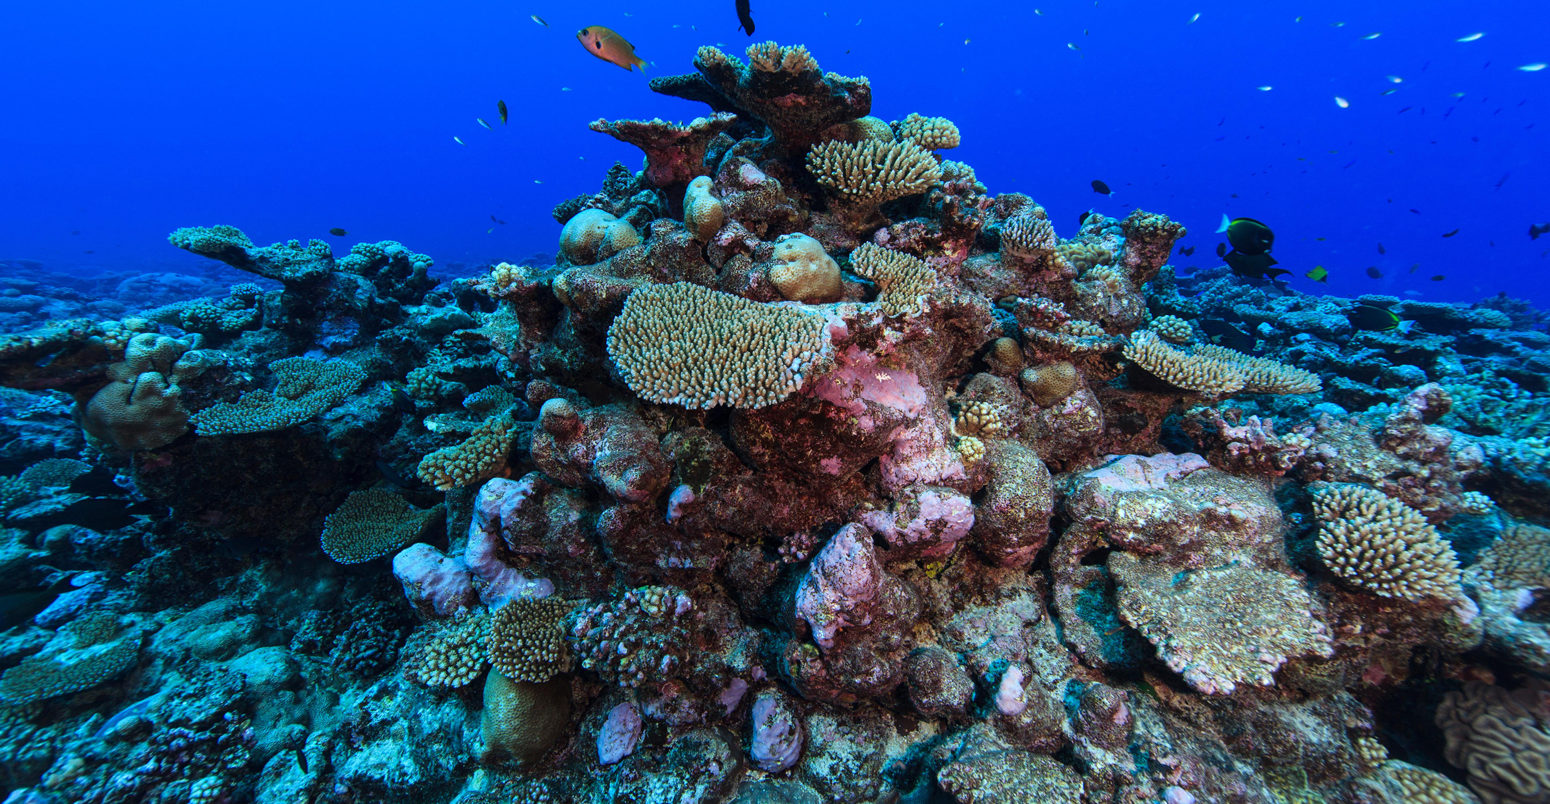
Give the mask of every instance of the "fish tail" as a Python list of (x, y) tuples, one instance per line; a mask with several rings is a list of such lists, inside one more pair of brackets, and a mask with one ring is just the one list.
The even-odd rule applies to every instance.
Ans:
[(1216, 233), (1222, 233), (1227, 231), (1230, 225), (1230, 218), (1224, 213), (1219, 227), (1216, 231)]

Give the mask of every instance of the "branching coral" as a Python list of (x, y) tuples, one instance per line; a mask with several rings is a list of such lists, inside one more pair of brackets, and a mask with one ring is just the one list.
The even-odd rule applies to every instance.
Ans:
[(1192, 341), (1194, 337), (1191, 325), (1183, 319), (1172, 315), (1162, 315), (1155, 318), (1149, 323), (1149, 328), (1165, 340), (1177, 344), (1186, 344)]
[(1413, 509), (1370, 488), (1347, 484), (1328, 484), (1314, 490), (1313, 507), (1320, 526), (1316, 544), (1319, 555), (1334, 574), (1355, 587), (1385, 597), (1419, 602), (1457, 600), (1462, 594), (1455, 552), (1423, 517)]
[(830, 141), (815, 146), (808, 154), (806, 165), (819, 183), (836, 194), (841, 204), (854, 214), (864, 216), (885, 202), (924, 192), (941, 179), (940, 165), (931, 153), (912, 141), (886, 142), (869, 140), (857, 143)]
[(637, 687), (669, 680), (688, 659), (690, 648), (690, 626), (695, 619), (693, 602), (684, 591), (672, 587), (644, 586), (628, 590), (618, 600), (600, 602), (584, 608), (576, 615), (570, 634), (570, 641), (581, 660), (581, 666), (607, 680), (622, 686)]
[(658, 188), (681, 187), (697, 176), (705, 175), (709, 169), (704, 163), (705, 152), (714, 138), (734, 125), (737, 119), (734, 114), (718, 113), (710, 116), (697, 118), (687, 124), (676, 124), (658, 119), (647, 121), (598, 119), (590, 124), (591, 130), (609, 134), (616, 139), (639, 147), (646, 155), (645, 179)]
[(121, 632), (116, 615), (106, 612), (94, 612), (83, 616), (60, 631), (42, 652), (26, 658), (0, 676), (0, 702), (17, 705), (82, 691), (102, 684), (128, 671), (137, 661), (139, 638)]
[(1124, 356), (1152, 375), (1175, 387), (1211, 396), (1221, 396), (1242, 390), (1246, 381), (1243, 375), (1228, 365), (1170, 347), (1154, 332), (1143, 330), (1132, 334), (1124, 350)]
[(277, 381), (275, 391), (255, 390), (242, 395), (236, 403), (216, 403), (194, 414), (191, 419), (197, 433), (202, 436), (245, 434), (278, 430), (297, 425), (338, 405), (358, 388), (367, 375), (362, 368), (346, 360), (317, 360), (300, 357), (288, 357), (271, 363), (269, 367)]
[(439, 449), (425, 456), (417, 466), (417, 474), (421, 481), (442, 491), (476, 484), (500, 475), (505, 471), (517, 429), (517, 423), (508, 410), (487, 418), (461, 443)]
[(925, 299), (937, 285), (937, 273), (926, 263), (907, 254), (883, 248), (867, 243), (858, 247), (850, 254), (850, 267), (856, 274), (876, 283), (879, 289), (879, 302), (885, 313), (891, 316), (905, 316), (918, 313), (922, 310)]
[(1250, 356), (1234, 350), (1212, 344), (1199, 344), (1193, 348), (1193, 354), (1232, 365), (1244, 376), (1244, 392), (1251, 393), (1282, 394), (1302, 394), (1315, 393), (1322, 389), (1322, 383), (1316, 374), (1272, 360)]
[(462, 614), (445, 623), (433, 626), (415, 637), (406, 650), (406, 675), (412, 680), (426, 687), (448, 689), (466, 686), (478, 678), (489, 664), (485, 649), (489, 618), (484, 610)]
[(892, 127), (899, 140), (913, 142), (930, 151), (955, 148), (960, 145), (960, 133), (958, 127), (949, 120), (941, 117), (927, 117), (912, 112), (902, 121), (894, 123)]
[(724, 405), (741, 408), (759, 408), (776, 403), (798, 390), (826, 353), (827, 337), (823, 316), (794, 307), (763, 304), (688, 283), (646, 286), (632, 293), (610, 327), (607, 338), (607, 352), (630, 389), (647, 401), (703, 409)]
[(487, 654), (492, 665), (510, 680), (523, 682), (541, 683), (569, 669), (570, 663), (562, 624), (574, 605), (568, 600), (550, 597), (542, 599), (516, 599), (495, 610), (490, 617), (486, 646)]
[(361, 563), (393, 553), (423, 536), (445, 513), (441, 504), (429, 509), (417, 509), (401, 496), (385, 489), (366, 489), (351, 493), (338, 508), (326, 518), (321, 540), (323, 550), (336, 561), (343, 564)]
[(1034, 207), (1011, 218), (1001, 226), (1001, 254), (1023, 262), (1035, 261), (1052, 256), (1058, 245), (1058, 239), (1053, 226), (1042, 208)]

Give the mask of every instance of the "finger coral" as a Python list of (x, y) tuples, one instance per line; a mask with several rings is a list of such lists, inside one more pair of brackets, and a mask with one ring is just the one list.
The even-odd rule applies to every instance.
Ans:
[(272, 362), (269, 367), (277, 381), (275, 391), (255, 390), (242, 395), (236, 403), (219, 402), (195, 413), (191, 419), (197, 433), (202, 436), (230, 435), (272, 431), (294, 426), (335, 407), (356, 390), (366, 377), (366, 372), (354, 363), (339, 359), (322, 361), (303, 357), (289, 357)]
[(796, 307), (763, 304), (688, 283), (646, 286), (633, 292), (607, 332), (607, 353), (631, 390), (647, 401), (704, 409), (723, 405), (739, 408), (759, 408), (774, 404), (798, 390), (824, 356), (827, 339), (824, 317)]
[(1319, 555), (1334, 574), (1351, 585), (1380, 596), (1420, 602), (1454, 600), (1462, 595), (1455, 552), (1417, 511), (1375, 490), (1350, 484), (1328, 484), (1314, 491), (1313, 508), (1320, 525), (1316, 545)]
[(546, 681), (569, 668), (569, 658), (563, 632), (564, 619), (574, 607), (571, 602), (550, 596), (543, 599), (516, 599), (495, 610), (490, 617), (486, 646), (491, 665), (512, 681), (538, 683)]
[(505, 470), (517, 431), (517, 424), (509, 412), (502, 412), (486, 419), (462, 442), (430, 453), (421, 460), (417, 468), (417, 474), (421, 481), (442, 491), (476, 484), (500, 475)]
[(911, 113), (902, 121), (892, 125), (899, 140), (913, 142), (928, 150), (932, 151), (959, 147), (960, 142), (960, 133), (958, 127), (949, 120), (941, 117), (929, 117)]
[(1163, 339), (1176, 344), (1186, 344), (1193, 340), (1193, 331), (1191, 325), (1183, 319), (1173, 315), (1162, 315), (1155, 318), (1149, 323), (1148, 328), (1158, 333)]
[(393, 553), (419, 538), (443, 516), (444, 508), (440, 504), (430, 509), (417, 509), (401, 496), (385, 489), (366, 489), (351, 493), (338, 508), (326, 518), (321, 540), (323, 550), (336, 561), (343, 564), (361, 563)]
[(879, 289), (878, 302), (889, 316), (906, 316), (920, 312), (925, 299), (937, 285), (937, 274), (928, 264), (910, 255), (866, 243), (854, 250), (850, 257), (851, 269), (858, 275), (875, 282)]

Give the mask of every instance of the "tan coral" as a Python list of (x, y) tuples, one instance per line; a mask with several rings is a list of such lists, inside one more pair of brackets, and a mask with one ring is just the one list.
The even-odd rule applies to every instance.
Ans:
[(1067, 361), (1060, 361), (1052, 364), (1030, 368), (1023, 371), (1019, 378), (1021, 385), (1040, 407), (1050, 407), (1069, 397), (1081, 383), (1081, 376), (1075, 365)]
[(1158, 333), (1163, 339), (1176, 344), (1189, 344), (1194, 338), (1193, 329), (1189, 323), (1183, 319), (1173, 315), (1162, 315), (1155, 318), (1149, 323), (1148, 328)]
[(422, 481), (442, 491), (473, 485), (501, 475), (506, 469), (517, 425), (508, 411), (488, 418), (461, 443), (436, 450), (422, 459), (417, 468), (417, 474)]
[(785, 299), (813, 304), (837, 301), (844, 292), (839, 265), (827, 253), (819, 241), (803, 233), (792, 233), (778, 237), (773, 248), (772, 263), (768, 269), (770, 280)]
[(954, 422), (954, 426), (957, 432), (964, 435), (991, 437), (1002, 437), (1010, 431), (1005, 419), (1008, 413), (1002, 405), (978, 400), (970, 400), (959, 403)]
[(684, 218), (686, 227), (698, 242), (709, 242), (721, 228), (725, 221), (725, 212), (722, 203), (712, 192), (713, 181), (708, 177), (702, 176), (690, 181), (684, 197)]
[(1460, 576), (1454, 551), (1419, 512), (1373, 489), (1350, 484), (1328, 484), (1314, 489), (1313, 507), (1320, 526), (1315, 548), (1333, 573), (1351, 585), (1379, 596), (1420, 602), (1456, 600), (1461, 597)]
[(268, 366), (277, 380), (275, 391), (255, 390), (242, 395), (236, 403), (216, 403), (194, 414), (191, 419), (197, 433), (202, 436), (230, 435), (279, 430), (299, 424), (338, 405), (358, 388), (366, 376), (365, 370), (347, 360), (337, 359), (323, 361), (300, 357), (291, 357), (275, 361)]
[(438, 505), (428, 509), (418, 509), (401, 496), (384, 488), (353, 491), (336, 510), (326, 518), (321, 539), (322, 548), (334, 560), (343, 564), (361, 563), (393, 553), (422, 537), (429, 528), (444, 516), (444, 506)]
[(1550, 696), (1550, 688), (1536, 682), (1514, 691), (1483, 683), (1470, 682), (1462, 690), (1448, 693), (1436, 712), (1436, 722), (1446, 738), (1445, 756), (1450, 763), (1469, 772), (1469, 784), (1487, 804), (1542, 804), (1550, 799)]
[(1242, 374), (1227, 364), (1191, 354), (1169, 346), (1154, 332), (1143, 330), (1133, 333), (1123, 352), (1124, 356), (1152, 375), (1175, 387), (1211, 396), (1219, 396), (1237, 392), (1244, 387), (1245, 379)]
[(1114, 553), (1108, 562), (1118, 587), (1119, 614), (1157, 647), (1158, 655), (1196, 689), (1209, 694), (1230, 694), (1239, 684), (1272, 685), (1274, 671), (1290, 658), (1306, 655), (1327, 657), (1333, 654), (1333, 644), (1325, 626), (1312, 615), (1312, 600), (1297, 577), (1240, 563), (1179, 573), (1170, 565), (1154, 565), (1126, 553)]
[(1001, 228), (1001, 252), (1004, 257), (1008, 256), (1021, 261), (1033, 261), (1054, 253), (1058, 245), (1058, 240), (1053, 226), (1042, 207), (1034, 207), (1010, 218)]
[(912, 112), (902, 121), (895, 123), (893, 127), (899, 140), (914, 142), (926, 149), (932, 151), (959, 147), (961, 141), (959, 128), (946, 118), (923, 116)]
[(1398, 791), (1406, 804), (1480, 804), (1480, 799), (1468, 789), (1439, 773), (1397, 760), (1387, 760), (1380, 766), (1379, 773), (1388, 783), (1390, 787)]
[(1478, 516), (1489, 515), (1496, 507), (1495, 502), (1487, 495), (1478, 491), (1466, 491), (1460, 497), (1460, 509), (1462, 513)]
[(406, 677), (426, 687), (448, 689), (466, 686), (478, 678), (488, 665), (485, 644), (489, 618), (481, 609), (480, 612), (463, 614), (448, 622), (433, 626), (418, 635), (405, 647), (406, 659)]
[(516, 599), (496, 610), (491, 616), (486, 641), (486, 650), (492, 665), (509, 679), (522, 682), (541, 683), (569, 669), (570, 661), (564, 637), (564, 620), (574, 606), (571, 602), (560, 598), (551, 597), (542, 599)]
[(632, 292), (607, 335), (607, 352), (629, 388), (646, 401), (703, 409), (724, 405), (739, 408), (757, 408), (774, 404), (800, 389), (810, 373), (826, 358), (828, 340), (826, 321), (820, 314), (791, 306), (763, 304), (689, 283), (650, 285)]
[(1244, 392), (1274, 394), (1300, 394), (1315, 393), (1323, 389), (1319, 376), (1311, 372), (1264, 358), (1255, 357), (1230, 349), (1212, 344), (1199, 344), (1193, 349), (1193, 354), (1231, 364), (1244, 376)]
[(924, 192), (940, 179), (940, 166), (931, 152), (912, 142), (883, 142), (867, 140), (856, 143), (829, 141), (818, 144), (807, 155), (807, 167), (820, 184), (834, 192), (845, 204), (857, 208), (871, 209), (891, 200)]
[(796, 73), (820, 70), (817, 61), (803, 45), (781, 46), (773, 41), (751, 44), (745, 51), (751, 69), (762, 72), (781, 72)]
[(1488, 582), (1497, 589), (1529, 588), (1550, 588), (1550, 529), (1528, 524), (1517, 524), (1505, 529), (1496, 541), (1483, 551), (1478, 562), (1468, 570), (1471, 576)]
[(879, 290), (879, 303), (888, 316), (905, 316), (921, 312), (925, 299), (937, 285), (937, 272), (924, 262), (907, 254), (866, 243), (854, 250), (850, 255), (851, 268), (856, 274), (877, 283)]

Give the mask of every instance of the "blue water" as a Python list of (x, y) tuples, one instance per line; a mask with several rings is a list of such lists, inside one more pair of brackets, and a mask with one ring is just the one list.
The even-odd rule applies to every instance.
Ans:
[[(1504, 291), (1550, 305), (1550, 238), (1529, 240), (1528, 225), (1550, 221), (1547, 112), (1550, 73), (1515, 69), (1550, 59), (1550, 14), (1532, 0), (1411, 3), (1042, 2), (1039, 6), (991, 2), (753, 2), (756, 37), (737, 31), (732, 2), (628, 3), (319, 3), (270, 2), (9, 3), (0, 26), (0, 188), (0, 259), (30, 257), (66, 273), (199, 267), (205, 261), (167, 246), (164, 235), (179, 225), (240, 225), (259, 243), (348, 229), (340, 244), (396, 238), (450, 268), (553, 251), (559, 228), (547, 211), (566, 197), (595, 190), (608, 162), (639, 163), (639, 150), (585, 128), (596, 117), (693, 118), (704, 106), (651, 93), (643, 76), (588, 57), (573, 37), (582, 25), (606, 24), (633, 42), (656, 74), (689, 73), (696, 46), (724, 42), (735, 54), (749, 41), (805, 42), (826, 70), (873, 79), (876, 116), (897, 120), (912, 111), (952, 118), (963, 130), (964, 145), (950, 156), (970, 163), (993, 192), (1025, 191), (1047, 207), (1066, 236), (1089, 206), (1111, 215), (1136, 207), (1167, 214), (1190, 227), (1178, 265), (1211, 265), (1222, 212), (1265, 220), (1278, 234), (1276, 253), (1295, 288), (1348, 295), (1375, 292), (1463, 302)], [(1316, 263), (1331, 271), (1326, 287), (1301, 276)], [(495, 118), (499, 98), (512, 109), (509, 125)], [(1093, 178), (1111, 185), (1112, 198), (1091, 191)]]

